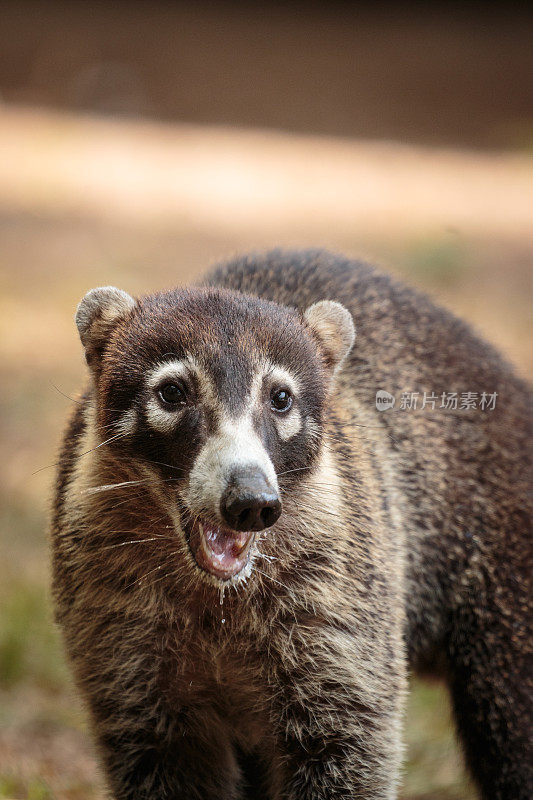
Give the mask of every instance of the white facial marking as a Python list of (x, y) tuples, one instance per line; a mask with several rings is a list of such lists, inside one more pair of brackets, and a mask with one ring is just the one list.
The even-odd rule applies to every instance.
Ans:
[(300, 412), (297, 408), (292, 408), (287, 414), (277, 414), (275, 418), (275, 424), (279, 436), (283, 441), (287, 441), (300, 432), (302, 428), (302, 420)]
[(148, 374), (146, 382), (149, 387), (154, 389), (162, 383), (182, 378), (188, 370), (189, 364), (188, 360), (175, 359), (158, 365)]
[(179, 410), (164, 408), (156, 397), (156, 389), (165, 383), (179, 380), (189, 371), (190, 367), (188, 360), (175, 359), (161, 364), (154, 368), (147, 377), (146, 383), (152, 394), (145, 406), (145, 412), (148, 423), (156, 430), (164, 434), (170, 434), (174, 431), (180, 416)]
[(150, 426), (159, 432), (166, 434), (171, 434), (175, 428), (180, 415), (179, 411), (175, 410), (165, 410), (161, 406), (156, 398), (150, 398), (145, 406), (145, 410), (146, 418)]
[[(299, 410), (293, 406), (287, 413), (276, 414), (274, 418), (277, 431), (279, 436), (283, 441), (287, 441), (301, 431), (302, 427), (302, 418)], [(294, 398), (300, 393), (300, 384), (296, 377), (280, 366), (274, 365), (267, 372), (272, 387), (288, 389)]]
[(276, 365), (272, 365), (266, 373), (270, 380), (272, 386), (289, 389), (293, 395), (298, 395), (300, 391), (300, 383), (297, 378), (297, 377), (290, 373), (283, 367)]

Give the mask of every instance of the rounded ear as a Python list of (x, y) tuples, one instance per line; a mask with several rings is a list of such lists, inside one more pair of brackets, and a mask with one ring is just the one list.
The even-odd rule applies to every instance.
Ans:
[(320, 348), (326, 361), (327, 366), (334, 371), (338, 369), (344, 359), (350, 351), (354, 343), (356, 334), (352, 314), (342, 305), (336, 301), (323, 300), (312, 305), (304, 312), (304, 319), (310, 329)]
[(92, 365), (93, 360), (100, 352), (114, 325), (121, 319), (127, 316), (135, 306), (135, 300), (127, 293), (117, 288), (109, 286), (96, 288), (88, 292), (78, 305), (75, 316), (75, 320), (82, 343), (86, 351), (87, 362)]

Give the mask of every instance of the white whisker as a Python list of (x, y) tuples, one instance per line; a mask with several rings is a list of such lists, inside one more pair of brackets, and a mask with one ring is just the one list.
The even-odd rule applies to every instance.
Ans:
[(139, 480), (125, 481), (121, 482), (112, 484), (105, 484), (100, 486), (92, 487), (84, 491), (84, 494), (94, 494), (128, 486), (132, 486), (139, 485), (143, 483), (146, 483), (148, 479), (143, 479)]
[(150, 538), (142, 539), (134, 539), (111, 545), (101, 548), (103, 550), (108, 550), (126, 546), (132, 544), (140, 544), (160, 540), (170, 541), (174, 541), (174, 537), (155, 536)]

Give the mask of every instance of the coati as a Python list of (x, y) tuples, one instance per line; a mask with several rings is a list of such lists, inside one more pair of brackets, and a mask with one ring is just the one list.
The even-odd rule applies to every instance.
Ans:
[[(396, 798), (403, 752), (402, 724), (407, 670), (435, 670), (447, 678), (466, 759), (484, 799), (529, 800), (533, 797), (530, 568), (531, 500), (531, 391), (496, 352), (461, 321), (422, 295), (369, 266), (321, 251), (277, 251), (238, 258), (214, 270), (201, 285), (136, 299), (110, 286), (90, 291), (78, 306), (76, 320), (92, 379), (69, 424), (60, 457), (52, 527), (54, 603), (76, 679), (86, 702), (112, 794), (118, 800), (167, 799), (376, 800)], [(377, 410), (376, 393), (387, 392), (395, 406)]]

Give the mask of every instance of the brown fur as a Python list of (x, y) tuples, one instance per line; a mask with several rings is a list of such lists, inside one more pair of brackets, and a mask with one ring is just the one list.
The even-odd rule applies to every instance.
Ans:
[[(196, 798), (302, 800), (396, 797), (402, 753), (401, 727), (407, 668), (445, 669), (467, 758), (484, 798), (524, 800), (532, 796), (530, 629), (529, 579), (531, 395), (508, 365), (464, 324), (420, 295), (370, 268), (320, 252), (272, 253), (235, 261), (211, 275), (207, 283), (223, 289), (150, 297), (102, 333), (90, 391), (71, 421), (61, 455), (53, 527), (54, 585), (57, 613), (78, 683), (86, 700), (115, 798)], [(283, 464), (284, 448), (274, 452), (284, 506), (280, 521), (262, 533), (249, 579), (224, 591), (196, 567), (184, 537), (177, 534), (173, 494), (213, 419), (183, 444), (170, 468), (155, 466), (157, 446), (145, 441), (142, 460), (126, 435), (97, 447), (115, 434), (116, 413), (127, 408), (126, 395), (109, 387), (134, 384), (141, 359), (152, 360), (185, 342), (192, 348), (199, 327), (206, 352), (230, 366), (260, 347), (306, 370), (304, 382), (315, 399), (313, 436), (292, 449), (292, 469)], [(323, 298), (338, 301), (352, 311), (358, 331), (356, 345), (334, 378), (327, 347), (314, 340), (300, 313)], [(375, 411), (376, 390), (391, 391), (478, 391), (499, 392), (495, 411)], [(217, 326), (217, 310), (224, 307), (241, 310), (231, 322), (231, 336)], [(281, 309), (226, 293), (229, 288), (281, 304)], [(167, 325), (174, 308), (186, 304), (187, 313)], [(141, 347), (135, 360), (128, 361), (133, 347)], [(130, 481), (113, 489), (97, 488)]]

